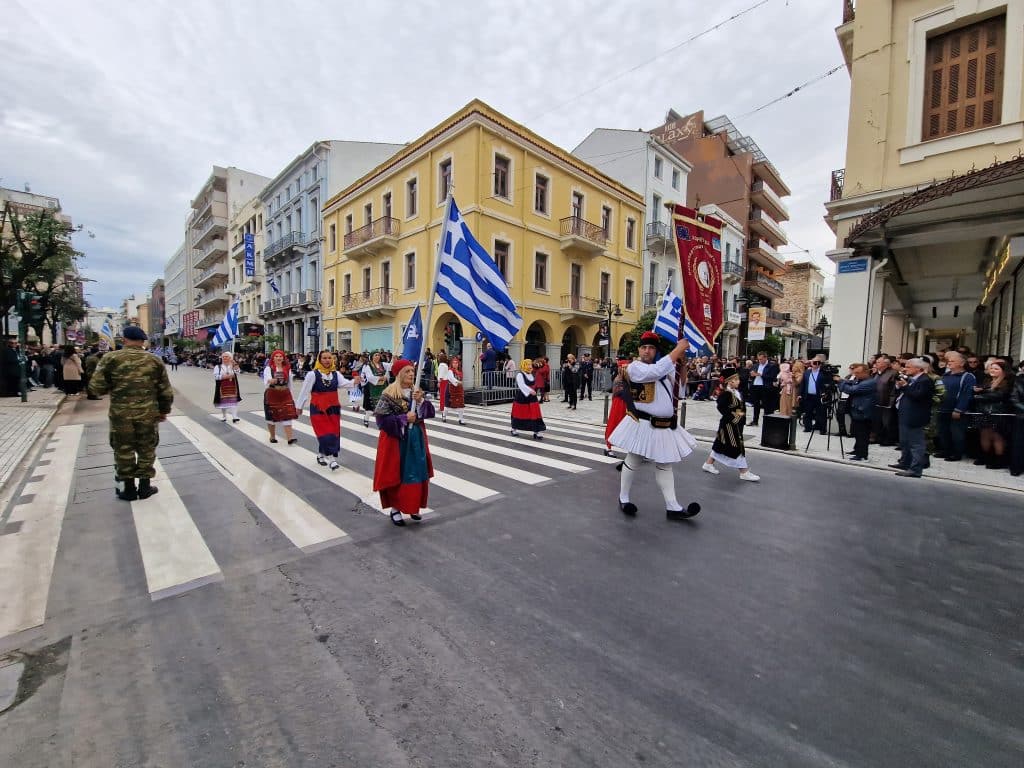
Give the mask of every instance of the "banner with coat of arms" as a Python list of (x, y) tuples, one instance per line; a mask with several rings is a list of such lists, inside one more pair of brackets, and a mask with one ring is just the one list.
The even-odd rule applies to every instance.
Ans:
[(683, 308), (684, 315), (703, 335), (709, 343), (713, 346), (724, 324), (721, 264), (721, 243), (722, 221), (681, 205), (675, 205), (672, 214), (672, 223), (680, 266)]

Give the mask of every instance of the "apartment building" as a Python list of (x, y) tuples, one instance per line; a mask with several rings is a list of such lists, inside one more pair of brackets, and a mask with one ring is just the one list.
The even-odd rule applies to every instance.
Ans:
[(849, 125), (845, 168), (833, 171), (826, 218), (836, 235), (836, 249), (827, 254), (837, 264), (831, 357), (843, 364), (865, 359), (874, 352), (920, 352), (963, 344), (981, 353), (1024, 355), (1024, 163), (1024, 3), (1014, 1), (866, 0), (854, 4), (836, 0), (837, 38), (851, 78)]
[(191, 279), (190, 289), (193, 293), (193, 308), (201, 311), (199, 327), (214, 329), (223, 321), (227, 308), (233, 297), (228, 291), (229, 274), (228, 229), (233, 214), (262, 189), (269, 180), (265, 177), (233, 167), (214, 166), (211, 174), (204, 183), (191, 203), (192, 211), (187, 221), (186, 241), (187, 253), (191, 263), (187, 273)]
[(164, 343), (165, 324), (165, 284), (163, 278), (158, 278), (151, 286), (146, 312), (148, 317), (147, 330), (151, 345), (160, 346)]
[(181, 338), (181, 324), (182, 314), (190, 310), (190, 299), (192, 290), (189, 285), (192, 282), (190, 278), (185, 244), (182, 243), (164, 266), (165, 314), (165, 322), (164, 335), (173, 341)]
[[(227, 292), (239, 301), (239, 335), (245, 337), (258, 337), (264, 334), (264, 325), (259, 313), (263, 295), (264, 275), (262, 267), (262, 254), (265, 242), (263, 232), (263, 202), (257, 193), (236, 209), (229, 222), (230, 253)], [(252, 240), (251, 274), (247, 274), (246, 263), (246, 239)]]
[(700, 212), (709, 215), (722, 221), (721, 244), (723, 306), (723, 328), (716, 346), (717, 352), (723, 356), (738, 355), (741, 341), (740, 331), (745, 315), (746, 304), (741, 285), (744, 276), (743, 259), (743, 246), (746, 238), (742, 224), (730, 216), (722, 207), (712, 204), (701, 205)]
[[(789, 321), (782, 331), (784, 339), (783, 355), (787, 357), (800, 358), (807, 356), (814, 339), (823, 335), (824, 329), (818, 326), (824, 316), (823, 309), (826, 302), (824, 273), (811, 261), (786, 261), (786, 271), (779, 278), (784, 287), (784, 297), (776, 302), (776, 310), (789, 315)], [(828, 351), (818, 346), (814, 346), (814, 353)]]
[[(265, 276), (259, 315), (266, 324), (268, 333), (282, 336), (285, 350), (302, 352), (316, 351), (321, 345), (321, 289), (324, 266), (321, 209), (322, 203), (403, 147), (395, 144), (325, 140), (315, 142), (293, 159), (261, 192), (264, 243), (262, 265)], [(280, 293), (270, 288), (271, 279)]]
[(791, 194), (779, 172), (752, 138), (741, 133), (726, 115), (706, 120), (703, 110), (684, 116), (670, 110), (663, 125), (651, 130), (652, 135), (691, 163), (687, 191), (687, 206), (698, 209), (705, 204), (716, 204), (735, 221), (742, 223), (744, 234), (744, 247), (741, 262), (746, 264), (741, 287), (746, 305), (768, 306), (768, 326), (779, 329), (786, 324), (785, 316), (773, 308), (776, 300), (784, 296), (784, 288), (778, 277), (785, 271), (785, 262), (778, 250), (788, 242), (781, 224), (790, 218), (783, 198)]
[[(641, 308), (643, 198), (628, 187), (481, 102), (473, 101), (327, 201), (323, 211), (327, 240), (324, 317), (327, 345), (341, 349), (398, 349), (403, 329), (416, 306), (423, 306), (430, 296), (446, 195), (450, 187), (469, 228), (493, 256), (525, 321), (523, 328), (508, 347), (513, 359), (546, 355), (556, 367), (565, 353), (594, 350), (603, 355), (601, 324), (608, 323), (612, 348), (638, 320)], [(475, 381), (478, 349), (477, 329), (468, 327), (442, 302), (437, 303), (424, 343), (436, 352), (462, 353), (470, 387)]]

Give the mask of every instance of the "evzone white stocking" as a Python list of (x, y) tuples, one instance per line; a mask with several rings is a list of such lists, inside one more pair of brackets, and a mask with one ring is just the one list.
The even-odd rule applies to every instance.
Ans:
[(221, 408), (223, 417), (224, 416), (230, 415), (232, 419), (238, 419), (238, 409), (237, 405), (234, 406), (229, 406)]
[(666, 510), (677, 511), (681, 511), (682, 507), (677, 500), (675, 490), (673, 464), (655, 464), (655, 481), (662, 493), (666, 506)]
[(620, 494), (619, 498), (620, 502), (625, 503), (630, 502), (630, 493), (633, 482), (635, 472), (640, 466), (643, 460), (639, 454), (631, 453), (627, 453), (624, 460), (620, 475)]

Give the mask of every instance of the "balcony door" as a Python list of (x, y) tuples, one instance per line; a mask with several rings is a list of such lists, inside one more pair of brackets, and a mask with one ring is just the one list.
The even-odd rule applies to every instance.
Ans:
[(572, 197), (572, 216), (577, 219), (582, 219), (584, 212), (584, 197), (582, 193), (577, 192), (573, 192)]
[(575, 263), (571, 265), (570, 292), (572, 309), (579, 310), (581, 303), (582, 281), (582, 271), (580, 265)]
[(391, 275), (390, 268), (390, 262), (383, 262), (381, 265), (381, 287), (384, 295), (383, 298), (386, 298), (390, 289), (390, 279)]

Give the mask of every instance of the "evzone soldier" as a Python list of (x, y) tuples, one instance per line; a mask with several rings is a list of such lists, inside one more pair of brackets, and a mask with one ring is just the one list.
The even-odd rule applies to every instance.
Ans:
[(335, 367), (335, 359), (332, 352), (326, 350), (320, 352), (314, 370), (306, 376), (295, 406), (299, 417), (308, 401), (310, 408), (310, 422), (318, 441), (317, 463), (321, 466), (328, 466), (333, 471), (339, 468), (338, 458), (340, 451), (341, 417), (341, 404), (339, 398), (339, 390), (357, 387), (359, 382), (359, 373), (354, 374), (353, 379), (346, 379)]
[(447, 357), (441, 360), (442, 353), (438, 355), (439, 361), (437, 371), (439, 409), (441, 413), (442, 422), (446, 422), (447, 413), (450, 409), (456, 413), (460, 425), (464, 424), (463, 414), (465, 403), (464, 390), (462, 384), (462, 377), (461, 362), (459, 356), (453, 356), (449, 364)]
[(642, 334), (639, 349), (639, 360), (629, 363), (623, 375), (628, 386), (623, 393), (626, 398), (627, 414), (608, 438), (610, 443), (626, 452), (620, 480), (619, 509), (627, 516), (636, 516), (638, 507), (629, 500), (636, 471), (644, 460), (655, 462), (655, 482), (664, 497), (667, 520), (681, 520), (691, 518), (700, 512), (700, 505), (693, 501), (684, 509), (676, 499), (673, 465), (690, 455), (697, 446), (696, 440), (678, 424), (675, 409), (675, 390), (676, 362), (682, 358), (690, 343), (681, 338), (669, 354), (655, 361), (660, 336), (650, 331)]

